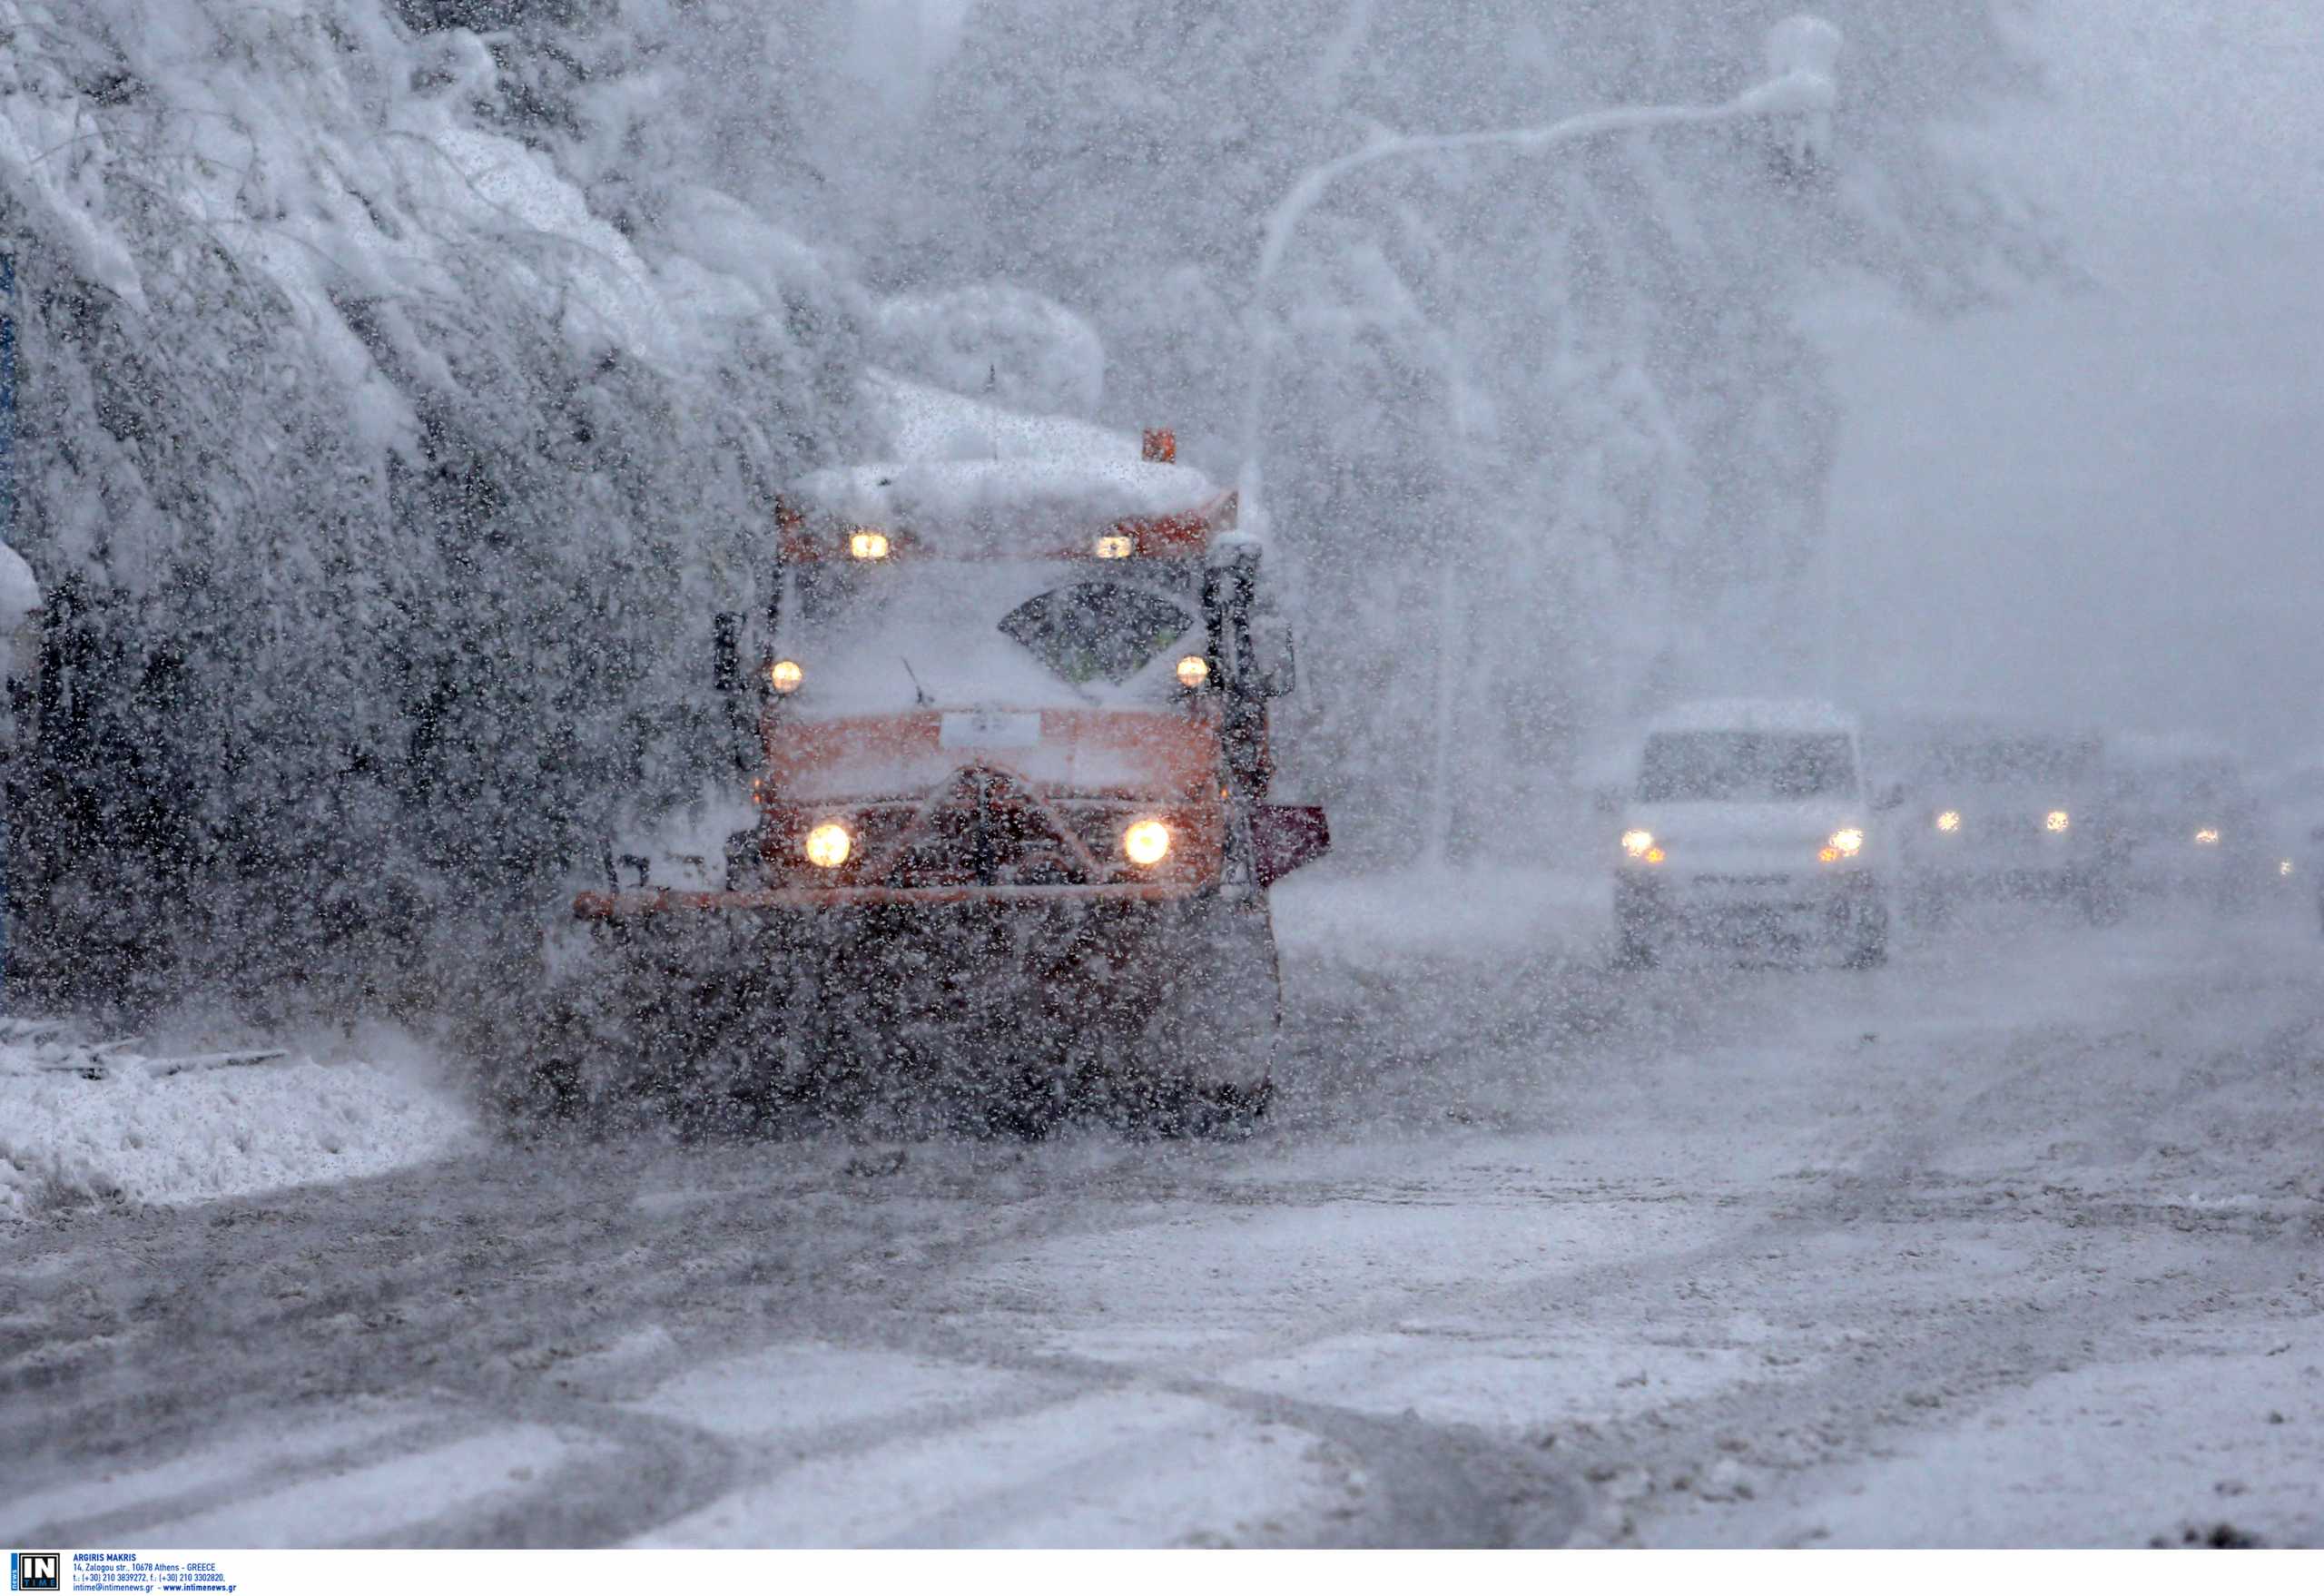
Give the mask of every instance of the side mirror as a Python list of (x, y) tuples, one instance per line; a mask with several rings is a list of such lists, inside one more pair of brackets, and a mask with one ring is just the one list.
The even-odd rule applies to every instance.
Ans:
[(1253, 685), (1261, 695), (1271, 698), (1289, 695), (1296, 689), (1296, 660), (1293, 635), (1288, 622), (1269, 606), (1252, 616), (1247, 635), (1249, 652), (1248, 667)]
[[(1295, 651), (1291, 626), (1278, 607), (1272, 584), (1265, 577), (1258, 545), (1246, 540), (1226, 550), (1206, 586), (1218, 595), (1218, 618), (1234, 640), (1233, 673), (1239, 689), (1261, 698), (1288, 696), (1296, 687)], [(1213, 578), (1219, 586), (1207, 587)]]
[(1877, 812), (1886, 813), (1893, 812), (1904, 806), (1906, 800), (1906, 792), (1902, 783), (1892, 783), (1877, 795), (1875, 806)]
[(743, 617), (734, 612), (719, 612), (713, 616), (713, 687), (721, 694), (734, 694), (742, 691), (741, 641)]

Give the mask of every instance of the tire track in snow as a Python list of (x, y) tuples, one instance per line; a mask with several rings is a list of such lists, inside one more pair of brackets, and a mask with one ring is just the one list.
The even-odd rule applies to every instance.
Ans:
[[(722, 1152), (670, 1155), (641, 1175), (622, 1148), (568, 1153), (558, 1179), (528, 1178), (486, 1158), (357, 1185), (173, 1215), (47, 1226), (4, 1249), (44, 1263), (55, 1325), (88, 1339), (21, 1376), (0, 1419), (0, 1496), (19, 1470), (191, 1448), (218, 1421), (246, 1423), (376, 1392), (463, 1404), (481, 1432), (530, 1421), (599, 1441), (533, 1485), (407, 1532), (417, 1544), (522, 1536), (546, 1525), (568, 1544), (640, 1534), (698, 1506), (766, 1461), (632, 1410), (561, 1355), (649, 1325), (675, 1325), (681, 1359), (803, 1337), (935, 1350), (967, 1365), (1037, 1373), (1067, 1387), (960, 1416), (901, 1422), (974, 1427), (1097, 1392), (1151, 1389), (1319, 1434), (1374, 1478), (1376, 1506), (1360, 1519), (1301, 1531), (1355, 1543), (1488, 1544), (1561, 1539), (1593, 1513), (1585, 1469), (1692, 1467), (1720, 1424), (1780, 1425), (1789, 1403), (1804, 1402), (1845, 1437), (1935, 1418), (1895, 1404), (1899, 1373), (1966, 1391), (1998, 1389), (2018, 1376), (2021, 1345), (2052, 1359), (2075, 1357), (2140, 1291), (2059, 1320), (2046, 1305), (2009, 1306), (1988, 1335), (1934, 1318), (1881, 1364), (1657, 1408), (1669, 1431), (1638, 1421), (1602, 1438), (1566, 1437), (1546, 1456), (1525, 1439), (1252, 1390), (1235, 1383), (1237, 1363), (1314, 1347), (1342, 1335), (1393, 1330), (1411, 1301), (1390, 1290), (1184, 1358), (1143, 1365), (1057, 1358), (1001, 1337), (948, 1333), (940, 1312), (942, 1283), (1028, 1241), (1134, 1234), (1176, 1214), (1377, 1197), (1383, 1182), (1268, 1181), (1276, 1148), (1307, 1145), (1296, 1132), (1225, 1154), (1131, 1151), (1088, 1168), (1084, 1149), (1029, 1149), (1011, 1174), (978, 1149), (931, 1148), (905, 1177), (871, 1186), (840, 1173), (841, 1151), (816, 1144), (775, 1149), (742, 1172), (719, 1167)], [(1663, 1256), (1543, 1269), (1463, 1295), (1462, 1311), (1480, 1320), (1555, 1325), (1581, 1304), (1645, 1304), (1660, 1288), (1752, 1271), (1754, 1250), (1929, 1213), (1935, 1165), (1956, 1139), (2019, 1108), (2015, 1097), (2060, 1068), (2051, 1039), (2016, 1035), (2002, 1074), (1849, 1106), (1881, 1135), (1807, 1190), (1735, 1188), (1729, 1208), (1703, 1204), (1712, 1234)], [(2185, 1102), (2299, 1063), (2314, 1027), (2292, 1025), (2257, 1048), (2223, 1049), (2141, 1099), (2141, 1110)], [(302, 1465), (287, 1459), (226, 1485), (222, 1501), (260, 1493)], [(872, 1429), (818, 1441), (807, 1455), (830, 1457), (897, 1439)], [(647, 1206), (645, 1186), (673, 1177), (695, 1181), (680, 1209)], [(1645, 1036), (1619, 1027), (1590, 1068), (1610, 1073)], [(1634, 1179), (1604, 1187), (1610, 1201), (1667, 1202)], [(59, 1448), (54, 1438), (68, 1420), (95, 1426), (88, 1447)], [(982, 1511), (1007, 1516), (1014, 1487), (1004, 1485)], [(1424, 1183), (1393, 1200), (1436, 1200)], [(1754, 992), (1741, 1009), (1780, 1007)], [(1521, 1047), (1523, 1024), (1498, 1028)]]

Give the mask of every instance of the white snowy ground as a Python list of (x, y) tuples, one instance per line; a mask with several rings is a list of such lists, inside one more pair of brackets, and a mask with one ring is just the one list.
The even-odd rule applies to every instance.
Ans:
[(473, 1132), (469, 1114), (432, 1062), (407, 1039), (385, 1032), (369, 1037), (361, 1058), (294, 1049), (279, 1059), (243, 1062), (220, 1058), (173, 1069), (176, 1059), (214, 1052), (222, 1044), (192, 1038), (164, 1049), (142, 1041), (100, 1053), (88, 1044), (47, 1040), (0, 1041), (0, 1225), (46, 1210), (84, 1204), (190, 1204), (296, 1185), (371, 1175), (445, 1155)]
[(1293, 1028), (1278, 1128), (1239, 1147), (1137, 1144), (1087, 1131), (1048, 1143), (658, 1142), (464, 1149), (417, 1169), (174, 1210), (108, 1204), (43, 1212), (0, 1236), (0, 1270), (21, 1283), (0, 1321), (0, 1536), (212, 1543), (2115, 1544), (2214, 1532), (2295, 1545), (2324, 1538), (2324, 952), (2304, 914), (2156, 914), (2104, 932), (2037, 911), (1993, 913), (1905, 942), (1886, 971), (1739, 968), (1711, 959), (1634, 976), (1598, 966), (1603, 905), (1589, 885), (1502, 875), (1340, 883), (1320, 873), (1281, 899)]

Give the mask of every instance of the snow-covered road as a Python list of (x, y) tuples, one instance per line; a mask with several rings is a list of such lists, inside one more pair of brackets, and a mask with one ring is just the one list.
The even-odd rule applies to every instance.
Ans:
[(2142, 1543), (2225, 1524), (2277, 1544), (2324, 1539), (2324, 959), (2290, 916), (2087, 929), (2036, 916), (1996, 916), (1906, 944), (1883, 972), (1695, 968), (1609, 973), (1587, 935), (1541, 935), (1521, 914), (1401, 913), (1395, 942), (1340, 936), (1350, 897), (1285, 892), (1294, 1039), (1280, 1124), (1246, 1145), (797, 1142), (476, 1148), (399, 1172), (186, 1207), (64, 1209), (0, 1232), (0, 1534), (19, 1542), (175, 1543)]

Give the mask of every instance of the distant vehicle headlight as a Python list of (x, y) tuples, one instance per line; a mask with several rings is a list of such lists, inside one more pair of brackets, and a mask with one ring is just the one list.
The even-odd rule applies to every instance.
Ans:
[(1141, 866), (1150, 866), (1160, 862), (1167, 854), (1172, 844), (1171, 830), (1162, 820), (1145, 819), (1134, 823), (1124, 831), (1122, 843), (1125, 854), (1133, 863)]
[(2221, 842), (2221, 832), (2215, 827), (2206, 826), (2197, 830), (2193, 834), (2192, 841), (2198, 847), (2215, 847)]
[(852, 839), (846, 828), (835, 823), (824, 823), (811, 829), (804, 841), (803, 850), (808, 860), (818, 867), (832, 871), (844, 864), (852, 853)]
[(769, 668), (769, 685), (774, 692), (781, 695), (788, 695), (796, 691), (803, 683), (803, 668), (796, 662), (787, 658), (775, 661)]
[(2061, 808), (2046, 813), (2043, 823), (2045, 831), (2053, 833), (2064, 833), (2071, 828), (2071, 817), (2070, 813)]
[(1864, 846), (1865, 834), (1859, 828), (1848, 827), (1836, 831), (1827, 840), (1824, 854), (1827, 862), (1834, 859), (1856, 855)]
[(1624, 852), (1631, 857), (1643, 859), (1649, 852), (1655, 851), (1655, 838), (1651, 832), (1640, 828), (1624, 832), (1620, 840)]
[(2280, 862), (2278, 869), (2280, 876), (2288, 878), (2295, 874), (2295, 865), (2293, 861), (2287, 859)]
[(1205, 655), (1190, 654), (1180, 658), (1176, 665), (1176, 676), (1182, 685), (1190, 689), (1199, 688), (1206, 683), (1210, 674), (1210, 667)]
[(1941, 812), (1935, 817), (1935, 825), (1939, 832), (1949, 833), (1956, 832), (1961, 829), (1963, 819), (1960, 811), (1949, 809)]

